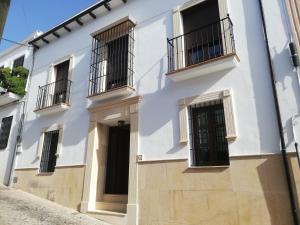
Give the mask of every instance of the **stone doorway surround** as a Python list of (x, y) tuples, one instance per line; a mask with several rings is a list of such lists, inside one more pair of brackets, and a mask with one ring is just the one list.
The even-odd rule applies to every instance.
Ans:
[(115, 124), (120, 120), (123, 120), (130, 124), (130, 150), (129, 163), (128, 196), (126, 222), (127, 225), (136, 225), (138, 220), (138, 211), (137, 190), (138, 192), (137, 183), (138, 185), (137, 163), (139, 127), (139, 118), (138, 114), (139, 108), (139, 104), (142, 98), (141, 96), (136, 96), (130, 98), (112, 101), (108, 103), (99, 104), (88, 109), (90, 113), (90, 118), (88, 138), (85, 175), (84, 179), (83, 194), (80, 210), (81, 212), (86, 213), (91, 212), (96, 210), (96, 203), (98, 199), (103, 197), (104, 191), (105, 172), (103, 170), (103, 166), (105, 169), (105, 154), (103, 150), (107, 147), (107, 128)]

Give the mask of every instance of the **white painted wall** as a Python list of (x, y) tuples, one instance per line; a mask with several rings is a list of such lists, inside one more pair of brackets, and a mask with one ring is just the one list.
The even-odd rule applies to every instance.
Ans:
[(14, 46), (1, 53), (0, 54), (0, 67), (2, 66), (12, 68), (14, 60), (24, 55), (25, 56), (24, 61), (24, 67), (26, 68), (30, 68), (31, 66), (31, 55), (32, 49), (31, 47), (15, 45)]
[(3, 184), (7, 185), (8, 183), (11, 169), (11, 165), (15, 148), (16, 142), (16, 140), (18, 133), (19, 122), (21, 114), (21, 110), (22, 104), (18, 103), (16, 103), (0, 107), (0, 124), (2, 120), (5, 117), (13, 116), (13, 119), (9, 138), (7, 148), (5, 149), (1, 149), (0, 152), (0, 180), (1, 184)]
[[(229, 145), (230, 156), (275, 153), (279, 153), (279, 140), (265, 48), (258, 5), (258, 1), (236, 0), (228, 0), (230, 16), (233, 22), (237, 53), (240, 59), (240, 63), (238, 67), (227, 73), (222, 72), (183, 82), (175, 83), (165, 76), (167, 69), (167, 37), (171, 38), (173, 33), (172, 22), (172, 9), (184, 3), (184, 0), (151, 1), (141, 0), (129, 0), (127, 4), (115, 8), (80, 28), (43, 47), (37, 51), (35, 65), (30, 86), (29, 97), (23, 142), (23, 153), (19, 155), (17, 168), (39, 167), (39, 160), (35, 157), (41, 130), (56, 123), (63, 125), (64, 129), (62, 154), (57, 161), (57, 165), (64, 165), (85, 164), (85, 159), (89, 121), (89, 115), (87, 109), (91, 103), (86, 97), (88, 93), (88, 82), (92, 39), (90, 34), (128, 15), (134, 17), (137, 23), (135, 30), (135, 64), (134, 87), (136, 91), (135, 95), (143, 96), (140, 112), (140, 145), (139, 154), (143, 154), (143, 159), (160, 159), (183, 158), (188, 157), (190, 146), (179, 144), (178, 99), (231, 88), (233, 92), (234, 107), (238, 136), (235, 142)], [(70, 103), (71, 107), (68, 111), (55, 115), (38, 117), (34, 112), (37, 96), (38, 86), (46, 84), (50, 64), (70, 54), (74, 55), (74, 65)], [(282, 91), (289, 103), (283, 112), (285, 124), (297, 107), (299, 100), (295, 96), (298, 92), (288, 58), (286, 53), (287, 47), (284, 43), (286, 36), (282, 17), (278, 15), (280, 6), (276, 0), (274, 4), (269, 1), (264, 1), (269, 10), (274, 36), (274, 47), (279, 52), (285, 52), (279, 56), (275, 57), (279, 65), (275, 68), (280, 75), (282, 70), (287, 74)], [(291, 134), (286, 127), (288, 140), (292, 139)]]
[[(12, 161), (16, 143), (16, 139), (18, 134), (19, 123), (22, 111), (22, 107), (24, 99), (20, 100), (20, 101), (5, 105), (0, 106), (0, 127), (1, 125), (1, 120), (5, 117), (13, 116), (13, 119), (7, 148), (0, 151), (0, 183), (7, 185), (9, 179)], [(13, 45), (12, 47), (0, 53), (0, 66), (8, 67), (12, 68), (13, 61), (21, 56), (25, 55), (24, 62), (24, 67), (30, 70), (32, 63), (32, 48), (25, 46), (17, 45)], [(30, 39), (35, 36), (39, 34), (39, 32), (35, 32), (25, 39), (22, 43), (26, 43)]]
[[(300, 88), (297, 70), (293, 66), (290, 55), (289, 46), (291, 39), (291, 30), (283, 0), (276, 0), (271, 2), (266, 0), (263, 0), (263, 6), (266, 17), (266, 24), (269, 35), (269, 41), (274, 68), (275, 69), (276, 85), (281, 106), (280, 109), (281, 111), (286, 142), (289, 151), (294, 151), (294, 140), (292, 128), (292, 116), (296, 114), (296, 121), (299, 120), (300, 104)], [(299, 130), (296, 136), (296, 140), (300, 140), (300, 124), (299, 122), (295, 124), (295, 130)], [(277, 19), (276, 23), (272, 22)]]

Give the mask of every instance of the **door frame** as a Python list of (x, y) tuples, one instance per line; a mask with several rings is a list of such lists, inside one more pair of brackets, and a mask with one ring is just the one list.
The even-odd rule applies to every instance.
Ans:
[(103, 174), (103, 171), (99, 170), (101, 164), (104, 160), (105, 155), (103, 150), (108, 144), (102, 141), (107, 139), (107, 128), (118, 121), (123, 120), (130, 123), (130, 145), (129, 168), (128, 191), (127, 214), (127, 225), (136, 225), (138, 220), (138, 203), (137, 199), (138, 185), (137, 157), (138, 153), (139, 129), (139, 104), (142, 100), (142, 96), (136, 96), (131, 98), (109, 102), (89, 108), (90, 116), (86, 161), (86, 165), (83, 189), (83, 194), (80, 211), (84, 213), (95, 210), (97, 198), (98, 174)]

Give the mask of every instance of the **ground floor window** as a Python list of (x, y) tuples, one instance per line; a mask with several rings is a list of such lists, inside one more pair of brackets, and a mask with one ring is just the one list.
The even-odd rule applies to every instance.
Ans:
[(191, 141), (192, 150), (191, 148), (192, 162), (192, 166), (218, 166), (229, 165), (229, 161), (228, 144), (226, 137), (226, 128), (223, 104), (221, 100), (216, 101), (196, 104), (189, 106), (190, 115), (191, 135)]
[(40, 165), (40, 172), (45, 173), (54, 172), (56, 164), (56, 155), (59, 137), (59, 130), (53, 130), (44, 133), (44, 140), (43, 144), (41, 160)]
[(0, 149), (5, 149), (7, 147), (8, 141), (10, 134), (11, 126), (12, 124), (13, 116), (9, 116), (2, 119), (0, 134)]

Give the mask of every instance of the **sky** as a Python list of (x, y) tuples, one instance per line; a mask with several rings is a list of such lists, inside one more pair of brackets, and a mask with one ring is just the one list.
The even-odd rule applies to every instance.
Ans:
[[(4, 30), (3, 37), (4, 38), (12, 40), (19, 42), (23, 40), (27, 37), (32, 33), (38, 30), (45, 32), (55, 26), (74, 15), (93, 4), (97, 2), (97, 0), (11, 0), (9, 11)], [(6, 49), (12, 45), (12, 44), (2, 40), (0, 46), (0, 52)]]

